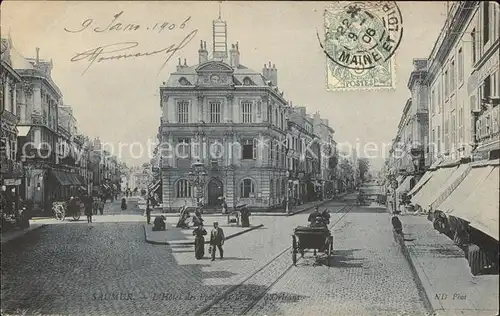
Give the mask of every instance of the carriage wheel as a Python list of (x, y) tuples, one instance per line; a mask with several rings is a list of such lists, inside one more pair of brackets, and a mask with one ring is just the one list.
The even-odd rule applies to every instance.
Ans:
[(62, 220), (60, 221), (64, 220), (64, 217), (62, 212), (60, 212), (56, 211), (55, 214), (55, 218), (58, 220)]
[(294, 234), (292, 237), (292, 261), (294, 266), (296, 265), (297, 259), (297, 244), (296, 237)]

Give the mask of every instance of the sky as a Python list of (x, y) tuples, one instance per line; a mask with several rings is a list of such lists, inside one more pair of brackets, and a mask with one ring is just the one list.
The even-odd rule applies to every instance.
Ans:
[[(175, 69), (179, 58), (186, 59), (188, 65), (197, 64), (200, 39), (206, 41), (208, 51), (212, 46), (212, 20), (218, 18), (219, 2), (126, 2), (54, 1), (50, 2), (6, 1), (2, 3), (1, 17), (2, 37), (10, 36), (16, 51), (26, 57), (35, 57), (36, 47), (40, 47), (40, 58), (53, 61), (52, 78), (63, 93), (64, 104), (72, 106), (80, 132), (111, 144), (139, 142), (143, 144), (156, 138), (161, 116), (159, 87)], [(285, 93), (284, 97), (295, 105), (306, 106), (308, 113), (320, 112), (335, 131), (334, 139), (339, 143), (349, 142), (354, 146), (372, 142), (380, 147), (380, 156), (372, 161), (373, 168), (379, 168), (384, 161), (383, 144), (389, 144), (395, 136), (403, 108), (410, 95), (406, 85), (413, 67), (412, 58), (428, 58), (446, 18), (446, 2), (397, 2), (402, 14), (404, 31), (401, 43), (395, 53), (396, 89), (387, 91), (326, 91), (326, 58), (318, 43), (317, 32), (324, 34), (323, 10), (331, 2), (221, 2), (221, 17), (228, 22), (228, 44), (239, 42), (240, 62), (251, 69), (261, 71), (264, 64), (270, 62), (275, 64), (278, 71), (278, 87)], [(106, 45), (135, 41), (139, 45), (129, 51), (149, 52), (180, 44), (190, 33), (192, 39), (163, 66), (167, 55), (161, 54), (123, 59), (107, 60), (89, 65), (89, 61), (76, 57), (80, 53)], [(124, 150), (119, 159), (130, 165), (139, 165), (149, 160), (146, 154), (137, 159), (138, 152)], [(123, 11), (114, 23), (141, 25), (136, 31), (108, 30), (115, 16)]]

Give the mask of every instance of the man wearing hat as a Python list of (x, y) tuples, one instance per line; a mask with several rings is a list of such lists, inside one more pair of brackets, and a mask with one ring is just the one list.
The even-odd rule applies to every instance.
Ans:
[(222, 246), (224, 243), (225, 238), (223, 230), (219, 227), (218, 222), (214, 222), (213, 225), (214, 228), (211, 232), (210, 238), (211, 252), (212, 261), (216, 260), (215, 259), (216, 247), (219, 249), (221, 260), (223, 257), (223, 251)]

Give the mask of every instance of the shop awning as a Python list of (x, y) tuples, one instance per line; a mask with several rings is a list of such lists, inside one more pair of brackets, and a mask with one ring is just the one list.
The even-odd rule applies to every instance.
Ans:
[(160, 188), (161, 184), (161, 180), (159, 180), (151, 184), (148, 188), (149, 193), (154, 192)]
[(434, 210), (436, 210), (436, 207), (440, 205), (463, 180), (469, 172), (471, 168), (471, 163), (466, 163), (460, 165), (451, 175), (441, 187), (434, 193), (430, 199), (430, 207)]
[(411, 180), (415, 177), (411, 176), (407, 176), (403, 181), (398, 187), (396, 190), (396, 194), (399, 195), (410, 190), (410, 186)]
[(412, 199), (412, 204), (416, 205), (420, 205), (424, 210), (428, 210), (430, 205), (433, 201), (431, 200), (436, 192), (442, 187), (457, 168), (458, 167), (452, 167), (450, 168), (441, 168), (434, 172), (434, 174), (427, 182), (415, 195)]
[(455, 211), (458, 207), (474, 190), (480, 183), (486, 179), (493, 169), (493, 166), (480, 166), (476, 167), (472, 167), (470, 171), (465, 178), (441, 204), (434, 208), (443, 212), (453, 216), (460, 217)]
[(52, 170), (51, 172), (55, 179), (59, 182), (61, 186), (67, 186), (72, 185), (71, 181), (67, 177), (65, 172), (56, 170)]
[(422, 177), (418, 183), (407, 193), (410, 195), (415, 195), (430, 179), (433, 176), (434, 172), (432, 171), (427, 171)]
[(476, 189), (460, 204), (457, 210), (457, 214), (465, 214), (465, 220), (469, 221), (469, 225), (483, 232), (498, 241), (499, 239), (499, 202), (499, 170), (500, 167), (496, 166), (490, 173), (486, 179), (478, 185)]

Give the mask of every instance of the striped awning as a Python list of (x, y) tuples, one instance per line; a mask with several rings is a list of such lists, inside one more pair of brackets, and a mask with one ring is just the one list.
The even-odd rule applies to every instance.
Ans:
[(54, 170), (52, 170), (51, 173), (60, 184), (62, 186), (68, 186), (72, 185), (72, 183), (70, 179), (68, 178), (66, 173), (62, 171)]

